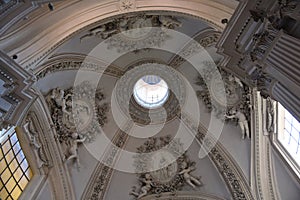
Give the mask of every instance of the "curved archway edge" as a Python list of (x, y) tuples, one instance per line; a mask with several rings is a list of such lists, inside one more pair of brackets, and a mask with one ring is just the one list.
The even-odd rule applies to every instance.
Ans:
[[(68, 1), (63, 1), (66, 3), (60, 3), (54, 11), (44, 13), (29, 19), (28, 21), (17, 29), (0, 38), (0, 49), (4, 50), (9, 55), (18, 55), (18, 60), (16, 60), (21, 66), (27, 69), (33, 69), (40, 64), (43, 58), (77, 33), (86, 27), (101, 20), (118, 15), (132, 12), (149, 11), (164, 11), (177, 12), (197, 17), (205, 21), (218, 30), (222, 30), (224, 27), (220, 20), (224, 18), (230, 18), (239, 2), (232, 0), (221, 1), (217, 0), (199, 0), (195, 1), (173, 0), (166, 0), (162, 1), (158, 0), (147, 1), (143, 0), (120, 0), (118, 1), (106, 1), (90, 2), (76, 1), (72, 4)], [(131, 2), (126, 4), (123, 2)]]

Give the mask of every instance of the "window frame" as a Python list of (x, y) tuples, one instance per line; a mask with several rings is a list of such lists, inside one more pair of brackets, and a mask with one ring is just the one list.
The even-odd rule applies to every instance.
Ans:
[[(45, 184), (46, 178), (45, 174), (39, 169), (37, 167), (35, 162), (35, 158), (29, 143), (29, 141), (26, 135), (21, 127), (12, 127), (8, 129), (14, 129), (11, 131), (15, 131), (15, 133), (18, 139), (18, 141), (24, 154), (28, 164), (31, 170), (32, 175), (29, 182), (27, 184), (18, 198), (18, 200), (36, 199), (40, 192), (40, 188)], [(5, 135), (9, 133), (7, 133), (2, 134)]]
[(300, 181), (300, 164), (298, 164), (294, 158), (291, 155), (286, 148), (281, 142), (278, 137), (279, 137), (279, 132), (280, 126), (284, 126), (285, 121), (284, 116), (280, 116), (279, 113), (285, 111), (282, 109), (286, 109), (281, 105), (278, 103), (280, 102), (275, 102), (273, 106), (275, 111), (274, 114), (274, 132), (271, 136), (271, 140), (273, 145), (279, 154), (283, 159), (283, 161), (287, 164), (288, 168), (292, 171), (297, 180)]
[[(5, 198), (11, 199), (15, 199), (14, 195), (18, 194), (17, 198), (19, 199), (22, 194), (26, 189), (33, 177), (33, 172), (27, 159), (24, 153), (16, 132), (15, 127), (11, 127), (1, 132), (1, 136), (0, 141), (1, 145), (0, 149), (1, 153), (1, 161), (4, 165), (0, 172), (1, 178), (4, 174), (4, 177), (7, 176), (7, 180), (0, 179), (1, 183), (1, 190), (5, 190), (2, 192), (6, 192), (8, 196)], [(12, 181), (11, 190), (7, 184)], [(25, 180), (25, 186), (21, 183)], [(27, 167), (24, 169), (25, 162)], [(15, 193), (15, 190), (20, 192)]]

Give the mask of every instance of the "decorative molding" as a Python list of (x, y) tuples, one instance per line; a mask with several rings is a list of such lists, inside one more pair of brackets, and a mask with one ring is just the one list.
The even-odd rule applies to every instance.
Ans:
[(102, 73), (108, 75), (116, 77), (121, 77), (124, 73), (122, 70), (115, 66), (111, 65), (108, 66), (108, 64), (97, 60), (95, 60), (92, 58), (87, 57), (84, 55), (71, 54), (71, 55), (67, 54), (69, 55), (58, 55), (51, 59), (51, 60), (44, 64), (36, 70), (35, 74), (38, 80), (42, 79), (48, 75), (55, 72), (71, 70), (80, 70), (93, 71), (98, 73)]
[[(277, 192), (276, 185), (273, 184), (277, 181), (274, 181), (274, 176), (272, 175), (273, 167), (271, 153), (270, 149), (271, 147), (269, 137), (264, 134), (264, 126), (266, 126), (268, 117), (263, 117), (267, 115), (267, 105), (263, 107), (263, 102), (268, 100), (262, 99), (258, 92), (255, 88), (253, 91), (253, 97), (254, 109), (253, 116), (254, 120), (253, 121), (253, 125), (255, 130), (255, 134), (253, 138), (253, 144), (252, 153), (254, 156), (254, 162), (252, 162), (253, 170), (254, 171), (250, 174), (254, 177), (254, 181), (252, 189), (257, 193), (259, 199), (263, 200), (264, 199), (279, 199)], [(265, 115), (262, 114), (265, 113)]]
[(16, 5), (20, 3), (19, 0), (11, 0), (6, 3), (4, 2), (3, 4), (1, 1), (0, 6), (0, 17), (10, 10), (14, 8)]
[(193, 192), (191, 191), (187, 192), (181, 191), (177, 191), (176, 194), (171, 193), (167, 192), (165, 193), (161, 193), (160, 196), (154, 195), (156, 194), (146, 196), (146, 197), (141, 198), (141, 200), (154, 200), (152, 199), (161, 200), (224, 200), (224, 199), (210, 194), (206, 194), (198, 192)]
[[(31, 119), (33, 124), (35, 128), (36, 134), (38, 134), (38, 138), (42, 148), (44, 152), (43, 160), (48, 164), (42, 168), (47, 175), (50, 184), (53, 189), (53, 194), (55, 199), (62, 199), (71, 200), (75, 199), (75, 195), (73, 189), (71, 179), (66, 165), (63, 161), (63, 155), (59, 144), (56, 138), (56, 132), (53, 125), (47, 105), (41, 93), (39, 96), (30, 108), (27, 119)], [(27, 124), (26, 119), (23, 123)]]
[[(28, 69), (38, 65), (47, 55), (64, 42), (72, 37), (77, 33), (82, 30), (88, 25), (98, 22), (106, 18), (120, 14), (118, 7), (119, 1), (91, 2), (86, 4), (72, 3), (72, 6), (67, 0), (60, 3), (64, 11), (60, 16), (52, 14), (58, 12), (57, 9), (50, 13), (49, 12), (45, 12), (37, 18), (29, 19), (26, 24), (28, 26), (22, 26), (18, 31), (6, 36), (3, 40), (0, 45), (2, 49), (8, 49), (10, 55), (17, 54), (19, 58), (17, 60), (20, 64)], [(160, 10), (172, 11), (196, 17), (210, 24), (220, 30), (225, 26), (220, 22), (222, 17), (230, 17), (238, 3), (230, 3), (226, 4), (215, 1), (195, 2), (187, 4), (185, 1), (179, 0), (181, 1), (166, 0), (162, 6), (160, 1), (153, 1), (149, 2), (139, 1), (138, 4), (139, 10), (147, 11)], [(31, 31), (26, 30), (32, 29), (31, 24), (37, 27), (37, 30), (41, 30), (35, 33), (38, 39), (34, 41), (30, 39), (32, 35)], [(47, 34), (42, 36), (43, 27), (47, 27)], [(12, 39), (15, 38), (19, 38), (21, 32), (22, 34), (23, 41)], [(217, 13), (217, 16), (211, 17), (211, 12)], [(34, 19), (36, 23), (31, 23)], [(18, 49), (12, 48), (10, 47), (18, 47)], [(73, 8), (77, 5), (77, 9)], [(207, 9), (208, 6), (211, 9)], [(61, 37), (57, 37), (58, 34)]]
[(37, 96), (35, 92), (31, 87), (34, 81), (34, 76), (23, 69), (4, 53), (0, 51), (0, 63), (1, 69), (0, 67), (1, 93), (0, 98), (2, 102), (0, 106), (0, 131), (2, 128), (6, 128), (11, 125), (19, 125), (28, 109), (36, 97)]

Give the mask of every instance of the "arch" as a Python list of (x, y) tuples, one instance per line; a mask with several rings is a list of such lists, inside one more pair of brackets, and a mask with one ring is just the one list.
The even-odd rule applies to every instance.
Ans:
[[(75, 34), (89, 25), (110, 17), (131, 12), (148, 11), (169, 11), (182, 13), (200, 18), (221, 31), (225, 26), (220, 22), (224, 18), (230, 18), (239, 2), (232, 0), (221, 1), (217, 0), (200, 0), (196, 1), (172, 0), (166, 0), (162, 1), (158, 0), (147, 1), (141, 0), (125, 0), (113, 1), (107, 1), (89, 2), (77, 1), (72, 4), (68, 1), (64, 3), (59, 4), (55, 10), (51, 12), (44, 12), (43, 14), (35, 15), (32, 12), (32, 18), (15, 30), (3, 36), (0, 40), (0, 48), (10, 55), (18, 55), (18, 63), (25, 68), (34, 68), (48, 54)], [(127, 5), (123, 2), (131, 2)]]

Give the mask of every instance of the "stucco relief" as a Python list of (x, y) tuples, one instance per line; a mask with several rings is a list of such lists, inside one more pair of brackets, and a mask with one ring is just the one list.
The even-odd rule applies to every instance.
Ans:
[(33, 113), (29, 113), (27, 117), (23, 126), (25, 132), (28, 138), (30, 146), (32, 147), (32, 150), (34, 154), (38, 170), (44, 166), (49, 166), (49, 161), (46, 156), (44, 148), (40, 140), (40, 134), (38, 133), (33, 121), (32, 114), (33, 116)]
[(95, 72), (102, 73), (116, 77), (119, 77), (123, 75), (123, 71), (118, 68), (115, 66), (110, 65), (109, 67), (106, 67), (106, 64), (100, 64), (92, 62), (89, 62), (81, 61), (85, 58), (81, 58), (83, 59), (79, 61), (76, 61), (77, 57), (75, 54), (73, 58), (72, 56), (64, 57), (64, 56), (57, 62), (54, 61), (53, 64), (45, 65), (47, 66), (42, 66), (40, 71), (36, 72), (36, 76), (38, 80), (45, 78), (48, 75), (55, 72), (70, 70), (82, 70), (91, 71)]
[(267, 98), (266, 101), (266, 115), (267, 113), (266, 120), (266, 128), (269, 133), (274, 133), (275, 127), (275, 119), (274, 104), (274, 100), (270, 99), (272, 98)]
[[(164, 136), (166, 137), (155, 138), (151, 138), (138, 148), (138, 153), (135, 159), (135, 163), (137, 171), (148, 171), (148, 172), (139, 174), (139, 180), (140, 184), (138, 187), (134, 186), (130, 194), (134, 196), (138, 199), (148, 195), (155, 194), (159, 195), (164, 192), (169, 192), (174, 193), (179, 190), (186, 184), (193, 188), (199, 187), (203, 185), (199, 177), (192, 175), (192, 171), (196, 170), (195, 166), (195, 162), (191, 161), (186, 153), (183, 149), (181, 142), (177, 139), (172, 139), (171, 136)], [(163, 148), (167, 146), (169, 147), (167, 149)]]
[[(215, 138), (209, 137), (206, 138), (207, 131), (205, 127), (201, 126), (197, 127), (195, 122), (186, 114), (182, 114), (181, 119), (186, 124), (188, 128), (197, 132), (196, 138), (201, 144), (206, 143), (203, 145), (212, 150), (208, 154), (209, 157), (215, 165), (221, 175), (226, 183), (228, 188), (230, 191), (233, 199), (238, 200), (247, 200), (253, 199), (248, 183), (244, 177), (242, 172), (236, 167), (237, 165), (232, 158), (221, 145), (218, 141), (217, 143), (214, 142)], [(212, 144), (216, 144), (213, 147)]]
[(168, 29), (174, 29), (182, 25), (180, 21), (176, 17), (165, 15), (153, 15), (142, 13), (133, 15), (119, 17), (112, 20), (104, 24), (98, 26), (89, 30), (88, 33), (80, 37), (80, 42), (94, 37), (103, 39), (107, 44), (109, 49), (113, 48), (117, 50), (118, 52), (139, 51), (145, 47), (156, 47), (161, 45), (170, 37), (165, 30)]
[[(101, 89), (94, 89), (88, 82), (84, 82), (79, 85), (65, 90), (60, 88), (56, 88), (52, 90), (45, 96), (50, 110), (52, 119), (57, 132), (57, 136), (59, 141), (65, 149), (65, 161), (72, 160), (76, 161), (78, 168), (79, 166), (79, 159), (77, 153), (78, 144), (82, 143), (85, 141), (92, 142), (98, 133), (101, 133), (100, 127), (104, 125), (107, 121), (106, 113), (108, 112), (108, 105), (105, 101), (104, 95)], [(95, 96), (93, 96), (93, 91), (95, 91)]]
[[(208, 111), (214, 113), (218, 118), (235, 123), (240, 125), (242, 132), (242, 138), (244, 139), (246, 135), (250, 137), (249, 123), (251, 118), (250, 114), (251, 110), (250, 93), (249, 87), (243, 84), (240, 79), (219, 68), (218, 71), (221, 73), (223, 80), (214, 79), (214, 75), (218, 70), (214, 71), (212, 67), (213, 63), (205, 62), (207, 63), (203, 63), (203, 67), (201, 75), (199, 75), (195, 83), (201, 88), (197, 92), (198, 97), (202, 99), (203, 102), (206, 106)], [(223, 87), (226, 87), (224, 92)]]
[[(248, 183), (244, 177), (242, 172), (236, 166), (236, 164), (233, 159), (224, 149), (218, 142), (208, 155), (216, 167), (226, 183), (232, 196), (236, 200), (246, 199), (252, 200), (253, 198)], [(103, 199), (105, 195), (105, 188), (107, 188), (111, 178), (113, 169), (108, 167), (101, 163), (100, 162), (96, 169), (94, 175), (95, 177), (91, 180), (86, 189), (83, 198), (98, 199)], [(201, 126), (198, 128), (188, 115), (183, 114), (181, 118), (188, 128), (197, 132), (196, 138), (201, 144), (204, 140), (207, 130)], [(120, 135), (119, 132), (113, 140), (115, 144), (119, 144), (118, 147), (123, 147), (127, 140), (129, 136), (125, 133), (120, 131)], [(133, 195), (135, 198), (144, 193), (142, 190), (135, 191), (142, 188), (139, 187), (146, 186), (144, 189), (148, 195), (148, 192), (152, 191), (152, 179), (149, 189), (149, 184), (145, 183), (141, 186), (133, 188), (136, 195)], [(177, 168), (177, 172), (180, 167), (177, 162), (172, 166), (168, 166), (172, 168), (168, 170), (165, 169), (157, 173), (162, 173), (167, 177), (172, 177), (176, 168)], [(147, 148), (152, 147), (151, 142), (154, 140), (149, 140), (149, 145), (141, 147), (140, 151), (147, 151)], [(151, 199), (154, 195), (156, 199), (157, 194), (155, 192), (154, 194), (145, 196), (140, 199)], [(116, 152), (114, 154), (108, 157), (114, 160), (118, 157)], [(170, 189), (171, 193), (167, 193), (169, 198), (173, 192), (175, 188), (165, 187)], [(191, 161), (189, 161), (188, 166), (184, 168), (187, 169), (190, 167), (193, 168), (193, 165)], [(211, 143), (209, 139), (206, 139), (205, 142), (208, 147)], [(148, 180), (149, 176), (142, 176), (142, 180)], [(157, 190), (163, 195), (165, 194), (162, 190)], [(184, 182), (184, 180), (180, 178), (180, 182)], [(169, 152), (164, 154), (170, 155)], [(155, 173), (153, 176), (155, 177)], [(176, 165), (177, 167), (173, 166)]]

